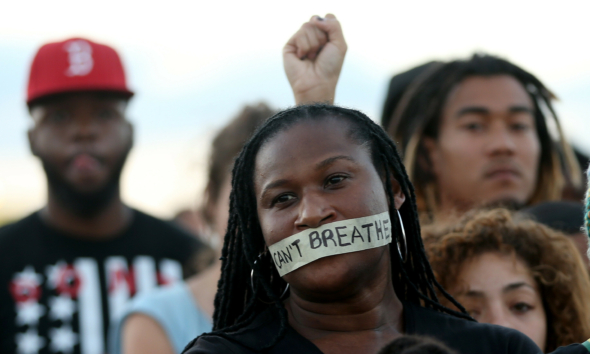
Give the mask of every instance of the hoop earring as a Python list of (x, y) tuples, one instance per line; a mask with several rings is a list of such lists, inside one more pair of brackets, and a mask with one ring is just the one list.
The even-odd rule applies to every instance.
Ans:
[(289, 289), (289, 285), (291, 284), (287, 283), (287, 285), (285, 289), (281, 295), (279, 299), (282, 300), (283, 298), (286, 294)]
[(400, 244), (399, 237), (397, 237), (398, 239), (396, 243), (397, 243), (397, 249), (403, 263), (407, 261), (408, 252), (407, 243), (403, 222), (399, 210), (396, 210), (398, 216), (401, 229), (403, 237), (405, 255), (406, 256), (402, 255)]
[[(253, 267), (251, 270), (251, 283), (252, 291), (254, 291), (254, 283), (253, 279), (254, 269)], [(254, 265), (257, 264), (258, 260), (260, 260), (263, 254), (264, 253), (260, 253), (257, 257), (258, 258), (254, 261)]]
[[(289, 283), (287, 283), (287, 285), (285, 289), (282, 293), (279, 299), (283, 299), (283, 298), (287, 293), (289, 289)], [(252, 291), (254, 291), (254, 283), (253, 279), (254, 269), (253, 267), (251, 270), (251, 283)], [(257, 257), (257, 258), (254, 262), (255, 265), (262, 257), (264, 253), (260, 253)], [(269, 302), (268, 304), (270, 304)]]

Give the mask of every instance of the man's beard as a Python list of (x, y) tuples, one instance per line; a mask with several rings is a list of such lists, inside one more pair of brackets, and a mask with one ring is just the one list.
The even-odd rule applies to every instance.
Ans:
[(116, 163), (112, 172), (105, 183), (92, 191), (86, 192), (79, 191), (64, 178), (58, 172), (55, 166), (42, 157), (40, 158), (47, 177), (49, 191), (57, 200), (60, 205), (76, 216), (83, 218), (91, 218), (95, 216), (105, 209), (114, 198), (118, 196), (119, 190), (119, 183), (123, 167), (130, 150), (131, 146), (128, 147)]

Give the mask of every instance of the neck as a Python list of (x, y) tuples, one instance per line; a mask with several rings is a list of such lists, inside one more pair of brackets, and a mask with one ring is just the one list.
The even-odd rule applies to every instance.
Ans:
[(118, 189), (110, 201), (102, 209), (90, 216), (82, 216), (78, 215), (63, 205), (54, 193), (49, 189), (47, 205), (41, 211), (41, 217), (45, 222), (66, 233), (73, 235), (81, 239), (108, 239), (113, 237), (123, 230), (130, 224), (132, 217), (132, 212), (130, 208), (123, 204)]
[[(296, 289), (292, 289), (290, 297), (284, 302), (289, 315), (289, 322), (295, 329), (310, 340), (323, 337), (332, 333), (373, 331), (394, 334), (403, 332), (403, 305), (397, 297), (393, 288), (390, 267), (387, 267), (388, 271), (384, 272), (371, 282), (370, 286), (363, 286), (356, 294), (348, 294), (339, 300), (315, 302), (311, 300), (307, 300), (299, 296)], [(385, 257), (388, 263), (390, 257)]]

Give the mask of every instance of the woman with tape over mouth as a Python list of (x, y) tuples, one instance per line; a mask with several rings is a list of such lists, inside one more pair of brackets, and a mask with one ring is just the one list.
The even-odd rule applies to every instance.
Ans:
[[(374, 353), (402, 334), (420, 334), (435, 337), (460, 353), (536, 353), (540, 350), (521, 333), (501, 327), (475, 323), (463, 312), (457, 312), (442, 306), (434, 294), (436, 288), (443, 292), (434, 279), (422, 245), (413, 190), (392, 142), (383, 130), (359, 111), (319, 104), (299, 106), (279, 113), (262, 126), (243, 150), (234, 167), (229, 222), (223, 249), (222, 273), (216, 294), (213, 332), (202, 336), (187, 347), (186, 353)], [(314, 230), (324, 230), (332, 224), (355, 223), (366, 224), (365, 218), (370, 218), (388, 211), (391, 222), (391, 244), (319, 258), (280, 277), (267, 249), (293, 236)]]
[[(322, 104), (299, 106), (280, 112), (266, 122), (245, 146), (234, 165), (230, 201), (230, 215), (222, 253), (222, 272), (215, 301), (213, 331), (197, 338), (186, 347), (185, 353), (375, 353), (402, 334), (416, 334), (434, 337), (460, 353), (541, 353), (537, 346), (524, 335), (514, 330), (474, 322), (457, 302), (438, 285), (427, 260), (421, 239), (414, 192), (393, 142), (381, 128), (359, 111)], [(307, 235), (317, 229), (320, 234), (333, 223), (337, 225), (365, 224), (365, 219), (374, 220), (382, 213), (389, 216), (391, 236), (384, 245), (338, 254), (328, 252), (280, 276), (268, 250), (295, 235)], [(287, 73), (307, 69), (296, 66), (311, 64), (310, 70), (325, 50), (347, 50), (338, 21), (331, 14), (324, 19), (314, 19), (332, 38), (316, 58), (284, 62)], [(454, 311), (441, 305), (435, 294), (438, 290), (461, 311)], [(319, 247), (326, 251), (337, 247)]]

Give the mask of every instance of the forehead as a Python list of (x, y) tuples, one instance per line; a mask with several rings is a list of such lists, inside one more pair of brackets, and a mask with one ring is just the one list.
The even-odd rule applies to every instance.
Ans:
[(523, 86), (517, 79), (509, 75), (495, 75), (493, 76), (471, 76), (467, 77), (457, 84), (450, 92), (445, 102), (445, 109), (460, 109), (466, 106), (477, 106), (486, 107), (493, 110), (504, 110), (512, 106), (525, 106), (531, 108), (533, 107), (532, 99)]
[(346, 155), (361, 159), (370, 159), (368, 149), (362, 146), (350, 136), (350, 123), (344, 120), (329, 117), (321, 120), (303, 120), (279, 132), (262, 145), (256, 157), (255, 166), (255, 182), (290, 169), (297, 165), (299, 169), (313, 166), (313, 161), (320, 160), (331, 155)]
[(472, 290), (495, 292), (500, 291), (508, 284), (519, 282), (523, 282), (531, 286), (536, 287), (536, 283), (528, 266), (518, 256), (503, 254), (496, 252), (486, 252), (469, 260), (462, 265), (458, 279), (459, 279)]

